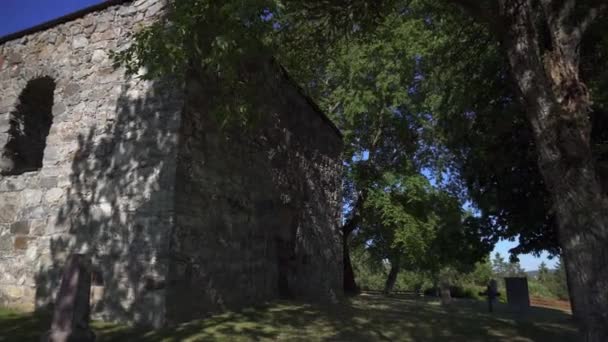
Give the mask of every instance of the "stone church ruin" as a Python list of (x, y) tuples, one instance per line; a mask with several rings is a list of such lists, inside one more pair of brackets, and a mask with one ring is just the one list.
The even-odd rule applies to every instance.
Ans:
[(342, 280), (341, 242), (336, 228), (340, 222), (341, 138), (339, 131), (271, 59), (252, 62), (266, 78), (260, 91), (269, 94), (262, 119), (249, 129), (222, 128), (209, 110), (214, 83), (192, 77), (182, 82), (166, 79), (147, 81), (126, 75), (123, 68), (115, 68), (108, 52), (127, 47), (132, 33), (163, 14), (162, 0), (111, 1), (0, 39), (0, 305), (30, 309), (46, 307), (54, 302), (65, 261), (74, 253), (83, 253), (91, 260), (93, 311), (98, 318), (156, 326), (183, 321), (226, 308), (236, 308), (282, 297), (329, 301), (341, 294)]

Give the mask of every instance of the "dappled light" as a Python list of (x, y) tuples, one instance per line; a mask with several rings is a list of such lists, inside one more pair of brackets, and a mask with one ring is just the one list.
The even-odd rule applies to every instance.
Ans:
[[(66, 331), (90, 318), (101, 341), (296, 340), (367, 341), (608, 341), (608, 57), (608, 3), (604, 1), (410, 0), (109, 0), (0, 39), (0, 339), (38, 340), (56, 304)], [(58, 283), (63, 269), (80, 281)]]
[(60, 208), (54, 226), (63, 233), (51, 240), (51, 266), (37, 274), (37, 291), (38, 305), (52, 298), (51, 293), (58, 288), (58, 277), (67, 256), (72, 253), (83, 253), (90, 256), (96, 272), (102, 276), (103, 295), (94, 312), (111, 321), (122, 320), (153, 323), (163, 319), (164, 295), (146, 287), (149, 280), (163, 277), (168, 263), (167, 256), (158, 252), (167, 249), (171, 223), (171, 205), (172, 196), (167, 187), (174, 178), (177, 141), (176, 133), (179, 126), (179, 112), (173, 111), (179, 101), (179, 96), (172, 92), (168, 82), (156, 81), (148, 82), (135, 80), (122, 86), (115, 108), (108, 111), (108, 125), (91, 127), (87, 134), (78, 136), (78, 144), (71, 167), (65, 205)]
[[(408, 295), (385, 297), (377, 295), (362, 294), (358, 297), (343, 302), (338, 305), (319, 305), (282, 301), (216, 315), (206, 319), (197, 320), (174, 327), (151, 331), (104, 323), (95, 322), (93, 326), (99, 341), (191, 341), (226, 340), (251, 341), (300, 340), (363, 341), (492, 341), (579, 341), (571, 316), (559, 311), (543, 308), (534, 308), (524, 315), (512, 311), (504, 304), (499, 305), (494, 314), (487, 313), (483, 302), (465, 300), (457, 301), (453, 307), (445, 308), (436, 301)], [(0, 317), (0, 336), (18, 332), (24, 337), (33, 336), (45, 317), (3, 313)]]

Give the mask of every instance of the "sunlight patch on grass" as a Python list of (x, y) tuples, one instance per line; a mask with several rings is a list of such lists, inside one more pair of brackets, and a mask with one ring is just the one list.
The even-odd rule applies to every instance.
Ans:
[[(347, 299), (337, 305), (317, 305), (294, 302), (278, 301), (265, 306), (224, 313), (172, 327), (154, 331), (144, 331), (120, 325), (97, 322), (92, 323), (99, 341), (161, 341), (165, 342), (192, 341), (378, 341), (386, 340), (403, 341), (449, 341), (453, 342), (496, 341), (578, 341), (575, 328), (569, 315), (557, 310), (534, 308), (524, 315), (510, 311), (506, 305), (498, 304), (495, 313), (489, 314), (484, 302), (460, 300), (446, 307), (437, 301), (416, 297), (385, 297), (378, 295), (364, 295)], [(3, 341), (38, 341), (40, 336), (49, 326), (48, 318), (0, 309), (0, 337), (4, 337)]]

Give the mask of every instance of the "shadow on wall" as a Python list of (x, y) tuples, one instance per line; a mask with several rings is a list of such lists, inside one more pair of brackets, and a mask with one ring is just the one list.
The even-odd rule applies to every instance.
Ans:
[[(72, 162), (65, 202), (55, 220), (48, 223), (53, 229), (50, 241), (50, 254), (48, 264), (40, 269), (36, 278), (36, 303), (38, 308), (50, 304), (56, 293), (65, 260), (70, 253), (85, 253), (91, 257), (94, 268), (94, 285), (103, 285), (103, 293), (94, 293), (102, 298), (93, 308), (94, 313), (106, 320), (118, 320), (157, 325), (162, 324), (165, 297), (162, 289), (168, 262), (163, 252), (168, 250), (173, 217), (173, 190), (181, 101), (177, 91), (180, 87), (167, 80), (157, 81), (128, 81), (122, 85), (116, 101), (110, 100), (98, 107), (98, 112), (106, 111), (105, 121), (97, 119), (95, 126), (89, 126), (87, 134), (78, 135), (78, 147)], [(113, 89), (108, 89), (107, 97), (111, 98)]]

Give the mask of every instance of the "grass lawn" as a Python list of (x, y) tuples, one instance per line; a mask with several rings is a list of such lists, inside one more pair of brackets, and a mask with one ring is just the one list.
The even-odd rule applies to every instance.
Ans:
[[(455, 301), (450, 307), (442, 307), (437, 301), (408, 296), (390, 297), (364, 294), (355, 298), (345, 300), (341, 305), (323, 306), (281, 301), (261, 307), (226, 313), (174, 327), (156, 331), (143, 331), (123, 326), (97, 322), (93, 325), (99, 341), (309, 341), (325, 340), (330, 341), (505, 341), (579, 341), (570, 315), (562, 311), (545, 308), (534, 307), (527, 313), (510, 312), (506, 305), (499, 304), (494, 314), (487, 313), (484, 302), (465, 300)], [(49, 326), (49, 318), (41, 315), (15, 313), (7, 310), (0, 310), (0, 342), (11, 341), (38, 341), (40, 336)]]

